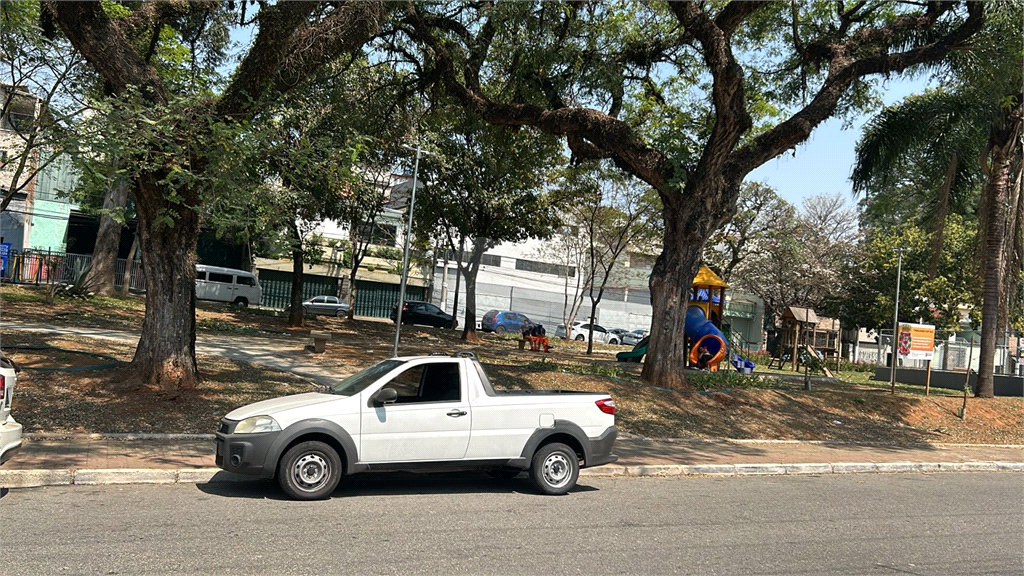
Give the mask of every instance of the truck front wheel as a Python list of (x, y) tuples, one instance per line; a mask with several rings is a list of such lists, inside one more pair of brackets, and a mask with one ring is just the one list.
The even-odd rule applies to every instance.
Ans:
[(284, 492), (294, 499), (301, 500), (314, 500), (328, 498), (339, 483), (342, 473), (342, 466), (340, 458), (336, 451), (326, 443), (315, 441), (307, 441), (298, 444), (286, 451), (279, 463), (277, 473), (278, 482)]
[(579, 473), (579, 459), (574, 450), (565, 444), (559, 443), (552, 443), (541, 447), (534, 455), (530, 471), (531, 478), (542, 494), (555, 495), (561, 495), (566, 493), (576, 485)]

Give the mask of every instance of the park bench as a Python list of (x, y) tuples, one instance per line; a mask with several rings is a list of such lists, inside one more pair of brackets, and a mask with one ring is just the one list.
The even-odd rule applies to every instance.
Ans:
[(326, 343), (331, 339), (331, 334), (327, 332), (311, 332), (310, 335), (314, 342), (314, 353), (321, 353), (325, 352)]

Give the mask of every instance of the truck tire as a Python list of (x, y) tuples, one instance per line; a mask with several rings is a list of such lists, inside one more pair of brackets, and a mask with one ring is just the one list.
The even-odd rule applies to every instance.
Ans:
[(342, 464), (338, 453), (328, 444), (317, 441), (300, 442), (285, 452), (278, 464), (277, 476), (278, 482), (284, 492), (295, 500), (315, 500), (328, 498), (337, 486), (342, 475)]
[(575, 451), (567, 445), (560, 443), (552, 443), (543, 446), (536, 452), (533, 458), (530, 473), (531, 478), (541, 493), (549, 495), (561, 495), (566, 493), (576, 485), (579, 473), (579, 461)]

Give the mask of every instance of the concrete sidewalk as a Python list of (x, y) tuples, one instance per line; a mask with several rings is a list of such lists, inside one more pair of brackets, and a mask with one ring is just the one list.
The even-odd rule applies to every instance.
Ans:
[[(922, 445), (914, 446), (862, 445), (788, 441), (700, 440), (654, 440), (625, 436), (616, 442), (614, 451), (620, 457), (616, 463), (582, 471), (581, 475), (636, 476), (690, 475), (765, 475), (898, 472), (986, 471), (1024, 471), (1024, 446), (958, 445)], [(252, 480), (221, 471), (214, 466), (213, 435), (83, 435), (63, 436), (36, 434), (27, 436), (22, 450), (0, 470), (0, 486), (11, 488), (49, 485), (200, 482)]]

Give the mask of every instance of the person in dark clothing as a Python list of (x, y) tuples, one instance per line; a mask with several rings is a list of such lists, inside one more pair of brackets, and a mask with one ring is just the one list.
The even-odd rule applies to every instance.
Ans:
[(706, 346), (702, 345), (699, 349), (697, 365), (698, 369), (706, 369), (709, 361), (713, 358), (713, 354), (710, 353)]
[(531, 349), (539, 351), (542, 346), (545, 352), (549, 352), (550, 350), (549, 340), (546, 336), (546, 331), (542, 324), (538, 324), (533, 327), (532, 332), (533, 339)]

